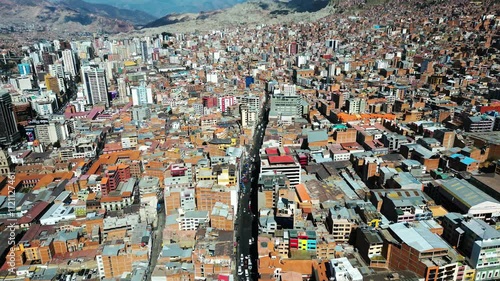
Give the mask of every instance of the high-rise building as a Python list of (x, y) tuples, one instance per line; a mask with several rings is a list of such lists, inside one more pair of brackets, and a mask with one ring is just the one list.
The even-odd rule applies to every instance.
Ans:
[(241, 96), (240, 102), (241, 106), (240, 107), (240, 111), (242, 122), (242, 126), (245, 127), (253, 127), (258, 119), (258, 116), (260, 108), (260, 97), (258, 96), (250, 95), (246, 95), (242, 97)]
[(54, 63), (54, 58), (51, 53), (46, 52), (42, 52), (42, 59), (44, 67), (45, 72), (46, 71), (49, 69), (49, 65), (50, 65)]
[(20, 63), (22, 64), (18, 64), (18, 70), (21, 76), (22, 75), (29, 75), (31, 73), (31, 69), (30, 64), (26, 63)]
[(133, 105), (135, 106), (142, 105), (153, 104), (152, 89), (151, 87), (146, 85), (145, 81), (141, 81), (140, 85), (137, 87), (131, 87), (131, 92)]
[(62, 51), (62, 58), (65, 72), (71, 74), (71, 77), (75, 77), (77, 72), (76, 65), (75, 57), (73, 51), (69, 49)]
[(224, 97), (219, 97), (218, 100), (219, 107), (222, 112), (227, 112), (229, 108), (237, 103), (235, 96), (222, 96)]
[(16, 142), (20, 140), (20, 135), (18, 131), (16, 123), (13, 109), (12, 100), (10, 93), (6, 90), (0, 90), (0, 144), (11, 144)]
[(351, 114), (364, 113), (366, 109), (366, 100), (361, 98), (351, 98), (353, 99), (348, 99), (346, 102), (346, 106), (349, 114)]
[(57, 94), (59, 94), (60, 90), (58, 80), (58, 78), (53, 76), (49, 74), (48, 74), (46, 75), (45, 76), (45, 84), (47, 88), (47, 90), (51, 91)]
[(325, 44), (327, 48), (331, 48), (335, 51), (339, 49), (340, 47), (340, 40), (334, 39), (328, 39), (327, 41), (326, 39), (326, 44)]
[(118, 93), (118, 97), (117, 102), (120, 103), (128, 103), (129, 101), (130, 91), (131, 93), (130, 87), (127, 82), (124, 78), (118, 78), (117, 81)]
[(304, 112), (302, 104), (302, 98), (297, 95), (290, 95), (276, 94), (272, 96), (269, 117), (275, 117), (282, 116), (301, 117)]
[(148, 60), (150, 56), (149, 54), (148, 45), (146, 41), (141, 41), (140, 45), (141, 47), (141, 52), (143, 62)]
[(108, 87), (105, 70), (97, 68), (91, 68), (84, 71), (84, 76), (85, 92), (87, 100), (87, 103), (92, 105), (99, 104), (104, 104), (109, 107)]

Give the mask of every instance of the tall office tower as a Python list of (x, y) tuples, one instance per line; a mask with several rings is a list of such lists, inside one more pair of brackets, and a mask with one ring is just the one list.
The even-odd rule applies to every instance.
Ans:
[(119, 78), (117, 79), (118, 95), (118, 103), (128, 103), (129, 101), (130, 91), (131, 93), (130, 87), (124, 78)]
[(16, 122), (13, 109), (12, 101), (10, 93), (6, 90), (0, 90), (0, 144), (11, 144), (16, 142), (20, 140), (20, 134), (17, 128)]
[(36, 65), (40, 64), (41, 61), (40, 58), (39, 54), (35, 52), (31, 52), (30, 54), (29, 52), (29, 58), (31, 58), (31, 61), (32, 59), (34, 65)]
[(53, 64), (54, 62), (53, 56), (50, 53), (46, 52), (42, 52), (42, 59), (45, 71), (48, 71), (49, 67), (49, 65)]
[(133, 104), (134, 106), (141, 105), (153, 104), (152, 89), (151, 87), (146, 85), (145, 81), (141, 81), (140, 86), (136, 87), (131, 87), (131, 92)]
[(141, 41), (140, 45), (141, 47), (141, 51), (142, 59), (143, 61), (147, 61), (149, 58), (149, 56), (148, 45), (146, 41)]
[(103, 104), (107, 107), (109, 106), (108, 87), (105, 70), (96, 68), (91, 68), (84, 71), (84, 76), (85, 92), (87, 100), (87, 104), (94, 105), (99, 104)]
[(62, 57), (63, 61), (64, 69), (66, 73), (70, 73), (72, 78), (74, 78), (75, 77), (77, 72), (76, 65), (75, 57), (73, 51), (69, 49), (65, 49), (67, 50), (62, 51)]
[(326, 47), (331, 48), (335, 51), (337, 51), (340, 47), (340, 40), (334, 39), (329, 39), (327, 40), (326, 41)]
[(48, 71), (53, 77), (64, 78), (65, 74), (64, 70), (64, 66), (60, 63), (55, 63), (48, 66)]
[(53, 40), (54, 50), (55, 51), (59, 51), (60, 49), (61, 41), (60, 41), (56, 39), (57, 40)]

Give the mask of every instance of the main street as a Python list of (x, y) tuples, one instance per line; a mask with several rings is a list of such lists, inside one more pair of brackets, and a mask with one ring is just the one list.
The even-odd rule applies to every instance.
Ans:
[[(257, 191), (260, 166), (259, 152), (262, 145), (264, 134), (268, 119), (268, 112), (269, 104), (267, 97), (262, 109), (259, 120), (254, 129), (253, 144), (242, 159), (240, 163), (242, 166), (240, 178), (240, 197), (236, 227), (237, 250), (235, 259), (237, 280), (258, 280), (257, 259), (258, 258), (257, 251), (258, 222), (257, 205)], [(249, 270), (249, 278), (246, 277), (245, 268)], [(239, 274), (238, 269), (241, 265), (242, 274)], [(248, 255), (250, 261), (246, 260)]]
[(161, 207), (158, 210), (157, 223), (157, 227), (153, 229), (152, 234), (152, 240), (151, 253), (149, 261), (150, 261), (148, 267), (146, 274), (146, 280), (149, 281), (151, 280), (151, 276), (155, 268), (161, 252), (163, 248), (163, 231), (165, 224), (166, 216), (164, 206), (163, 193), (159, 199), (159, 203)]

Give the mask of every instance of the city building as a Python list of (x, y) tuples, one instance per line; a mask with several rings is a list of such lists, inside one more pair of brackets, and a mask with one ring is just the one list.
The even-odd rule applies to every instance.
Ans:
[(135, 87), (130, 87), (131, 94), (132, 98), (132, 102), (134, 106), (141, 106), (151, 104), (153, 104), (152, 88), (150, 86), (146, 85), (146, 81), (141, 81), (139, 86)]
[(279, 148), (268, 148), (261, 152), (261, 159), (260, 174), (282, 174), (286, 176), (290, 183), (290, 186), (294, 186), (300, 183), (301, 177), (301, 168), (300, 164), (294, 156), (292, 155), (289, 147), (281, 147)]
[(469, 217), (456, 213), (448, 213), (443, 218), (443, 238), (451, 245), (459, 250), (468, 260), (472, 268), (476, 270), (475, 280), (497, 280), (500, 276), (500, 242), (500, 232), (482, 220)]
[(21, 137), (17, 128), (16, 122), (13, 109), (12, 99), (10, 93), (6, 90), (0, 90), (0, 144), (11, 144), (20, 141)]
[(106, 72), (104, 69), (96, 68), (88, 68), (83, 71), (84, 77), (84, 88), (87, 104), (92, 105), (99, 105), (97, 104), (105, 105), (107, 108), (110, 104), (108, 93), (108, 84), (106, 76)]

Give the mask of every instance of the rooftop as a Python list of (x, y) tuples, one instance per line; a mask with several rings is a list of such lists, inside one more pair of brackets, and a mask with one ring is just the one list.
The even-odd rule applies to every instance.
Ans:
[(467, 208), (486, 202), (490, 202), (500, 204), (497, 200), (487, 194), (463, 179), (450, 178), (445, 180), (437, 180), (436, 182), (445, 190), (456, 199), (463, 203)]
[(396, 223), (389, 226), (389, 228), (396, 237), (401, 241), (415, 249), (420, 252), (433, 251), (439, 249), (446, 249), (451, 250), (450, 246), (438, 235), (431, 232), (428, 228), (421, 226), (417, 226), (413, 227), (407, 223)]

